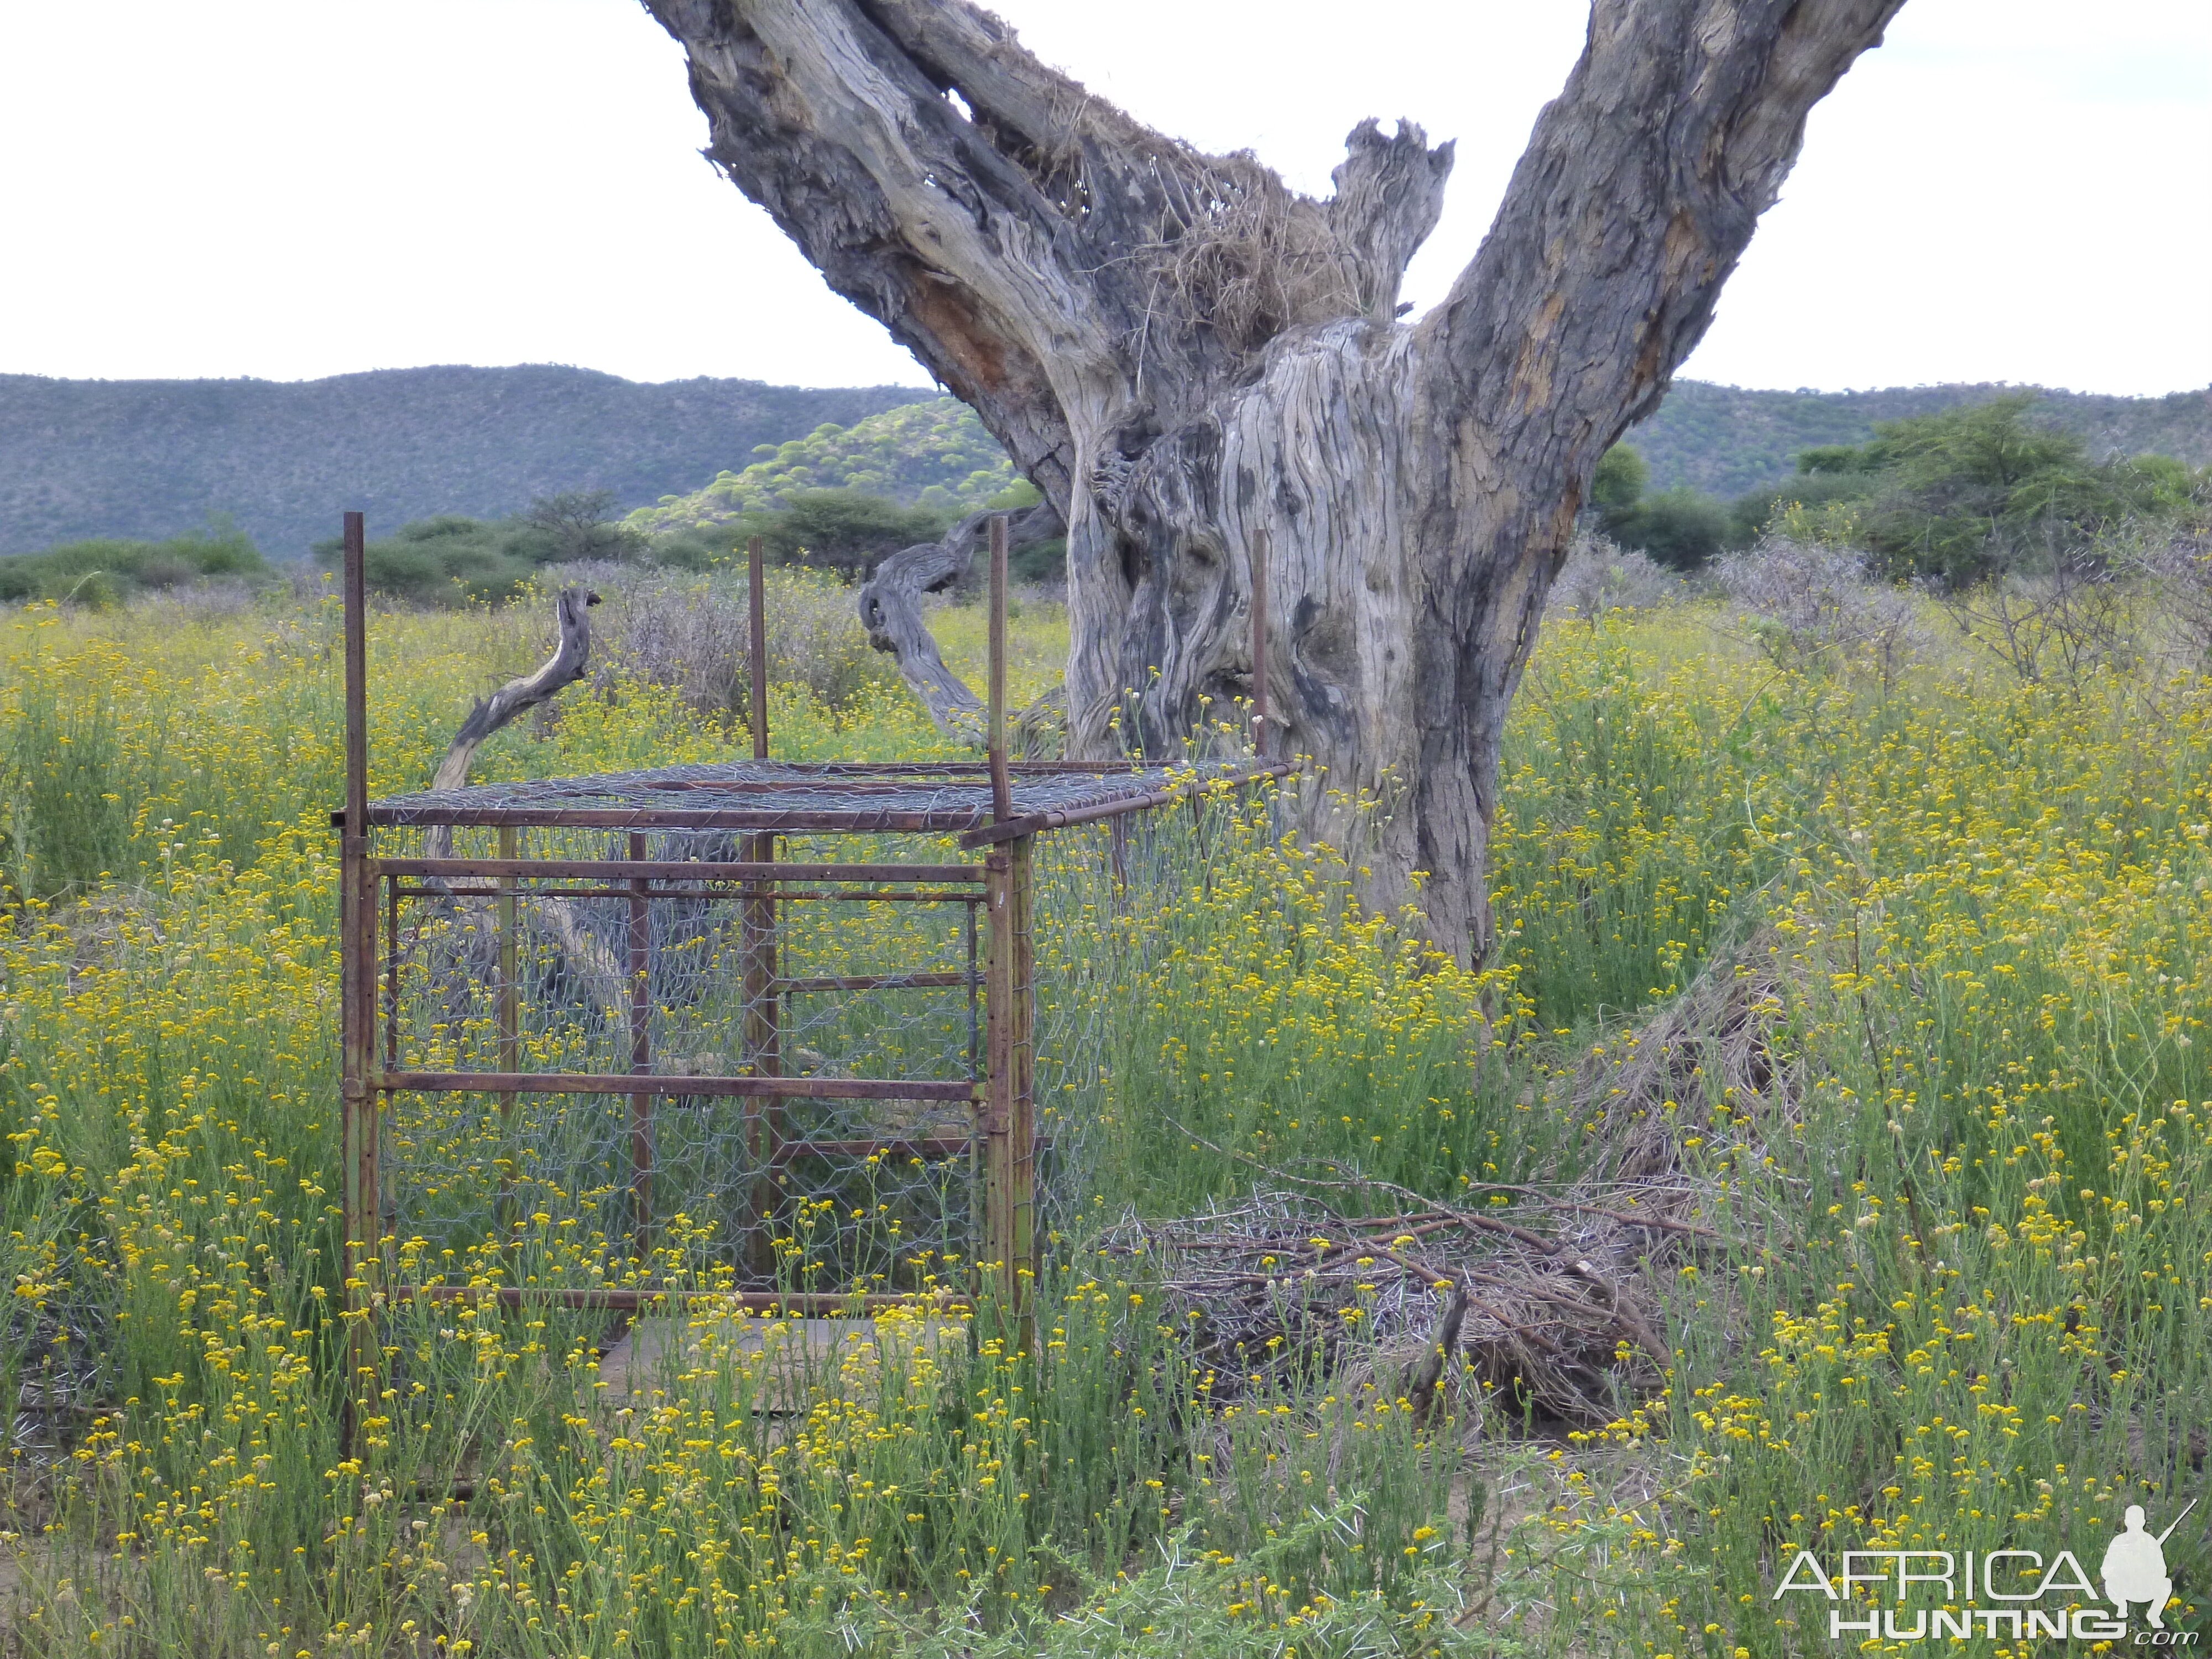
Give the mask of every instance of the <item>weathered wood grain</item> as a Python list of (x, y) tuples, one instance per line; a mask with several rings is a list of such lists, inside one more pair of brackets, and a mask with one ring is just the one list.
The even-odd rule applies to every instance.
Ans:
[(835, 289), (879, 320), (983, 420), (1066, 524), (1070, 580), (1067, 753), (1091, 757), (1126, 742), (1173, 754), (1209, 708), (1223, 712), (1249, 687), (1248, 543), (1256, 531), (1270, 537), (1268, 671), (1283, 753), (1313, 757), (1308, 827), (1344, 835), (1338, 802), (1364, 791), (1391, 801), (1363, 856), (1377, 903), (1399, 903), (1425, 870), (1419, 897), (1437, 939), (1466, 960), (1487, 949), (1485, 853), (1502, 726), (1592, 468), (1627, 424), (1650, 409), (1710, 322), (1719, 291), (1797, 155), (1808, 112), (1880, 34), (1903, 0), (1595, 0), (1583, 56), (1536, 125), (1489, 234), (1442, 305), (1415, 323), (1396, 320), (1403, 267), (1436, 222), (1452, 154), (1412, 126), (1355, 128), (1328, 202), (1300, 197), (1249, 155), (1207, 156), (1133, 119), (1024, 51), (1010, 28), (965, 0), (645, 0), (688, 53), (691, 92), (710, 122), (709, 157), (789, 234)]

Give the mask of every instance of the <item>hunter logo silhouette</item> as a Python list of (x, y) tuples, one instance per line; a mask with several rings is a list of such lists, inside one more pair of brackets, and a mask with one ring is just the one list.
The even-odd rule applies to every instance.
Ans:
[(2100, 1572), (2108, 1597), (2124, 1620), (2130, 1602), (2143, 1601), (2151, 1628), (2163, 1630), (2162, 1609), (2172, 1594), (2172, 1583), (2163, 1559), (2162, 1544), (2195, 1505), (2193, 1499), (2174, 1522), (2154, 1538), (2145, 1532), (2145, 1512), (2140, 1505), (2130, 1505), (2124, 1516), (2125, 1530), (2112, 1540), (2104, 1556)]

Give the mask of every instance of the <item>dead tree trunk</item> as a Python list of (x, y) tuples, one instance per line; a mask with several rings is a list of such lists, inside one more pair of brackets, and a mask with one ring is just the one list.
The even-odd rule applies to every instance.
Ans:
[[(1485, 852), (1502, 725), (1592, 467), (1624, 428), (1649, 410), (1710, 322), (1719, 291), (1797, 154), (1808, 112), (1880, 33), (1903, 0), (1595, 0), (1583, 55), (1537, 125), (1489, 235), (1443, 303), (1413, 325), (1396, 321), (1404, 265), (1436, 222), (1452, 154), (1410, 125), (1356, 128), (1328, 202), (1298, 197), (1249, 155), (1208, 156), (1143, 126), (1023, 51), (1009, 28), (965, 0), (645, 0), (689, 53), (692, 93), (711, 123), (710, 157), (772, 215), (837, 290), (878, 319), (984, 421), (1066, 522), (1070, 575), (1069, 753), (1176, 752), (1208, 705), (1218, 715), (1249, 685), (1245, 544), (1255, 528), (1271, 536), (1269, 682), (1285, 724), (1280, 752), (1313, 756), (1332, 791), (1382, 793), (1394, 802), (1365, 857), (1380, 903), (1406, 898), (1415, 870), (1434, 936), (1466, 959), (1487, 947)], [(1312, 791), (1310, 827), (1331, 831), (1329, 793)]]

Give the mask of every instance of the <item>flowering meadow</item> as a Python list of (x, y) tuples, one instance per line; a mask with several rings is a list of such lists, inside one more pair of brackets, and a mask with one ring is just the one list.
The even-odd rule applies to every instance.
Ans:
[[(727, 1281), (709, 1220), (677, 1217), (625, 1277), (669, 1297), (626, 1369), (601, 1365), (606, 1316), (481, 1297), (380, 1309), (374, 1378), (348, 1375), (337, 1219), (335, 840), (341, 726), (336, 605), (316, 593), (88, 614), (35, 605), (0, 617), (0, 1248), (9, 1286), (0, 1384), (16, 1407), (0, 1484), (0, 1653), (530, 1656), (1619, 1653), (1625, 1659), (1723, 1659), (1833, 1650), (1823, 1598), (1772, 1595), (1800, 1549), (2073, 1550), (2092, 1566), (2131, 1502), (2162, 1527), (2203, 1488), (2212, 1407), (2212, 1094), (2204, 1023), (2212, 956), (2212, 679), (2124, 663), (2026, 684), (1954, 639), (1898, 664), (1777, 663), (1703, 605), (1548, 626), (1513, 714), (1492, 846), (1498, 954), (1470, 972), (1355, 900), (1358, 856), (1283, 838), (1264, 801), (1219, 811), (1200, 856), (1165, 860), (1125, 905), (1048, 866), (1041, 1029), (1079, 1036), (1083, 1065), (1042, 1066), (1044, 1117), (1068, 1146), (1032, 1330), (981, 1309), (886, 1316), (838, 1340), (692, 1296)], [(1516, 1196), (1605, 1180), (1623, 1122), (1654, 1125), (1699, 1224), (1645, 1261), (1668, 1363), (1613, 1374), (1612, 1409), (1573, 1420), (1537, 1413), (1509, 1380), (1465, 1373), (1422, 1406), (1364, 1300), (1334, 1310), (1341, 1342), (1232, 1378), (1183, 1329), (1142, 1255), (1100, 1244), (1123, 1218), (1230, 1207), (1289, 1170), (1350, 1170), (1437, 1205), (1520, 1216)], [(544, 654), (550, 607), (527, 599), (498, 609), (373, 617), (372, 791), (420, 787), (471, 697)], [(746, 737), (617, 648), (546, 718), (501, 732), (478, 757), (479, 778), (551, 776), (745, 753)], [(951, 755), (893, 678), (825, 703), (795, 677), (773, 699), (779, 757), (881, 759)], [(1017, 698), (1044, 690), (1066, 623), (1040, 602), (1018, 621)], [(2176, 1630), (2198, 1626), (2204, 1508), (2168, 1540)], [(843, 1218), (803, 1207), (776, 1244), (798, 1272)], [(1668, 1022), (1713, 985), (1741, 984), (1727, 1031)], [(1682, 1050), (1664, 1096), (1635, 1093), (1643, 1044)], [(940, 612), (948, 659), (975, 678), (976, 618)], [(541, 1257), (585, 1249), (550, 1216), (523, 1227)], [(437, 1265), (452, 1283), (499, 1281), (497, 1253)], [(1698, 1055), (1748, 1048), (1755, 1085)]]

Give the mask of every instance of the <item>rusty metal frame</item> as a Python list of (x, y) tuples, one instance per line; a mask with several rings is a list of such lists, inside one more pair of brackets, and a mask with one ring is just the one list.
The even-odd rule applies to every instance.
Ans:
[[(373, 1310), (381, 1302), (486, 1299), (628, 1311), (661, 1303), (717, 1303), (734, 1309), (829, 1314), (945, 1304), (952, 1293), (660, 1292), (619, 1287), (404, 1285), (392, 1283), (379, 1146), (386, 1101), (395, 1091), (501, 1095), (503, 1114), (526, 1092), (628, 1097), (635, 1249), (643, 1260), (653, 1239), (652, 1142), (655, 1101), (743, 1097), (748, 1145), (763, 1171), (753, 1208), (764, 1221), (775, 1201), (770, 1171), (802, 1158), (882, 1155), (952, 1158), (966, 1149), (982, 1201), (971, 1294), (995, 1297), (1026, 1332), (1037, 1257), (1037, 1133), (1034, 1094), (1034, 836), (1097, 819), (1115, 820), (1114, 872), (1122, 873), (1121, 818), (1202, 793), (1292, 773), (1296, 763), (1268, 760), (1267, 547), (1253, 544), (1253, 762), (1088, 807), (1017, 813), (1016, 778), (1118, 772), (1127, 763), (1011, 762), (1006, 747), (1006, 532), (1003, 517), (990, 523), (988, 745), (983, 763), (817, 763), (792, 769), (861, 796), (872, 781), (922, 774), (985, 774), (991, 786), (991, 822), (961, 834), (960, 845), (985, 853), (981, 864), (804, 864), (777, 860), (777, 836), (787, 830), (889, 833), (951, 830), (925, 813), (782, 812), (679, 805), (623, 811), (520, 805), (457, 810), (419, 821), (496, 827), (498, 857), (376, 857), (369, 837), (380, 816), (368, 797), (365, 553), (363, 515), (343, 518), (345, 807), (331, 817), (340, 835), (341, 1115), (346, 1382), (342, 1429), (349, 1455), (356, 1443), (356, 1400), (374, 1397), (381, 1356)], [(489, 898), (495, 914), (497, 1073), (402, 1070), (395, 1052), (379, 1057), (378, 897), (394, 906), (388, 935), (396, 947), (399, 899), (434, 896)], [(521, 1071), (517, 906), (525, 896), (568, 892), (627, 902), (629, 1073), (535, 1073)], [(747, 1012), (741, 1076), (654, 1076), (650, 1068), (647, 912), (652, 900), (738, 890)], [(969, 988), (969, 1080), (819, 1079), (782, 1075), (780, 1008), (790, 992), (963, 985)], [(787, 977), (778, 973), (778, 907), (789, 902), (842, 900), (950, 902), (965, 905), (966, 972)], [(969, 1136), (823, 1140), (787, 1139), (784, 1102), (797, 1098), (911, 1098), (970, 1103), (975, 1116)], [(769, 758), (764, 583), (761, 542), (749, 550), (750, 724), (754, 759)], [(528, 829), (599, 824), (629, 830), (628, 860), (531, 857), (523, 837)], [(702, 826), (744, 830), (743, 858), (722, 862), (647, 860), (645, 830)], [(495, 1228), (511, 1233), (515, 1206), (503, 1176)]]

